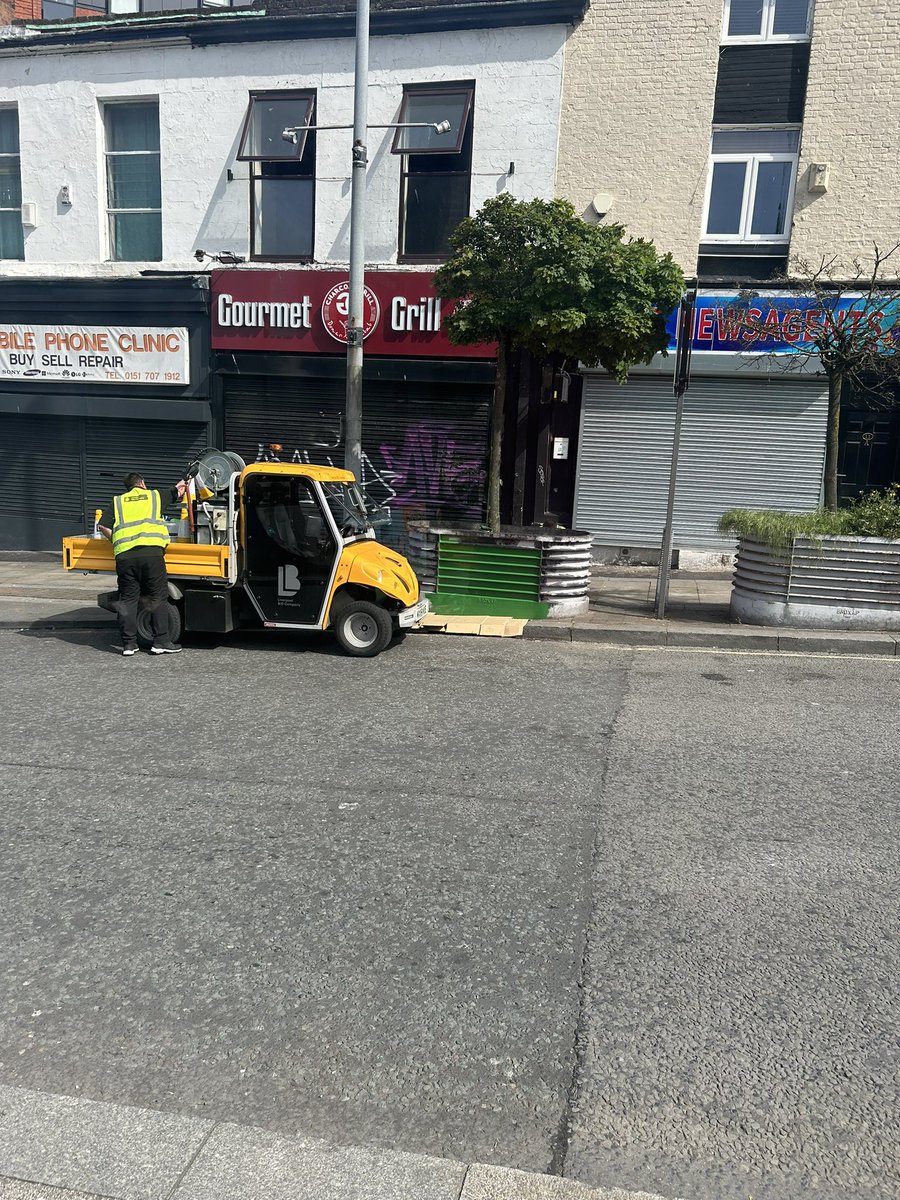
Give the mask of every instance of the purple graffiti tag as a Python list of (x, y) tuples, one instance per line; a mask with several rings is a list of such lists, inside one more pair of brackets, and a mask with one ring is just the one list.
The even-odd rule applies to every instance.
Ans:
[(426, 506), (434, 516), (444, 515), (459, 519), (480, 520), (484, 513), (484, 490), (486, 475), (484, 448), (476, 442), (459, 439), (457, 431), (451, 425), (423, 423), (407, 427), (401, 447), (381, 443), (380, 451), (396, 489), (395, 505), (399, 507)]

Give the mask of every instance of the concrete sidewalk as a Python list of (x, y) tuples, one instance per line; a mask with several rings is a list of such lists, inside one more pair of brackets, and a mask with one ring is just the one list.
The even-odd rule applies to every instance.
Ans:
[(674, 571), (671, 575), (666, 619), (658, 620), (654, 617), (656, 569), (629, 568), (596, 570), (592, 581), (589, 613), (574, 619), (529, 621), (522, 636), (532, 639), (557, 639), (639, 647), (696, 648), (747, 651), (810, 653), (896, 657), (900, 651), (900, 635), (879, 631), (843, 631), (739, 625), (730, 620), (731, 573), (695, 573)]
[(0, 630), (83, 629), (116, 629), (115, 616), (97, 607), (96, 598), (100, 592), (116, 587), (112, 575), (65, 572), (61, 564), (61, 555), (0, 551)]
[[(704, 574), (673, 571), (666, 617), (662, 622), (654, 618), (656, 571), (648, 568), (597, 568), (592, 580), (589, 612), (576, 618), (527, 622), (521, 635), (526, 638), (580, 641), (621, 646), (687, 648), (899, 657), (900, 635), (877, 631), (842, 631), (790, 629), (733, 624), (729, 617), (731, 573)], [(0, 553), (0, 630), (83, 629), (114, 628), (114, 617), (96, 606), (96, 594), (113, 586), (112, 576), (64, 573), (57, 556)]]
[(291, 1137), (258, 1128), (0, 1085), (0, 1200), (84, 1200), (91, 1196), (118, 1200), (663, 1200), (648, 1193), (589, 1187), (561, 1178), (482, 1164), (470, 1164), (388, 1149), (336, 1145), (298, 1134)]

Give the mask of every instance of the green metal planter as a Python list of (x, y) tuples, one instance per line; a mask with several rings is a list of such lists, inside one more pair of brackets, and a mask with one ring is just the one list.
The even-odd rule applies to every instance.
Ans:
[(588, 606), (591, 534), (579, 531), (517, 528), (504, 527), (497, 535), (479, 527), (441, 526), (414, 522), (410, 528), (410, 552), (422, 585), (437, 613), (451, 615), (492, 615), (534, 619), (585, 612)]

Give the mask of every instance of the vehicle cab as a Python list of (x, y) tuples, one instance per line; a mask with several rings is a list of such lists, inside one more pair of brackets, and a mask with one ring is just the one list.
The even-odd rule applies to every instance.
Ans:
[(378, 542), (364, 498), (351, 473), (334, 467), (261, 463), (246, 467), (239, 475), (238, 577), (264, 627), (304, 629), (333, 628), (345, 651), (361, 656), (380, 652), (396, 632), (416, 623), (427, 611), (427, 603), (420, 600), (418, 580), (404, 556)]

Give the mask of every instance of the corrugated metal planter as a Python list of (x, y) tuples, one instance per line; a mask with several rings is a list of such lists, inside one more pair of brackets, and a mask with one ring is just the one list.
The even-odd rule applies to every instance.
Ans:
[(830, 536), (819, 539), (795, 538), (788, 548), (778, 551), (748, 538), (739, 539), (730, 612), (735, 621), (760, 625), (839, 629), (900, 629), (900, 541)]
[(588, 611), (591, 561), (591, 534), (587, 531), (505, 528), (495, 535), (480, 527), (421, 523), (410, 523), (410, 554), (424, 591), (446, 601), (457, 596), (456, 609), (463, 611), (533, 616), (566, 616)]

